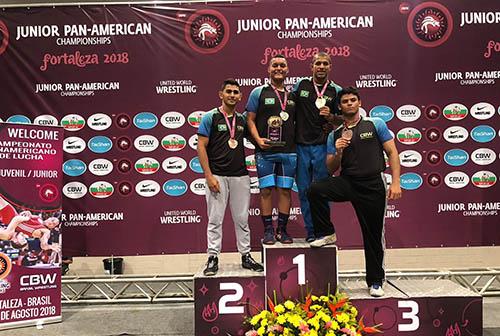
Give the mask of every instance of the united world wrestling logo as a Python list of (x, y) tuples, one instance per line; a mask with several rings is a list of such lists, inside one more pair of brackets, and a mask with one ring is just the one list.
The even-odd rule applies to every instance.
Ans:
[(211, 54), (220, 51), (226, 44), (229, 38), (229, 24), (222, 14), (214, 10), (199, 10), (190, 16), (185, 26), (185, 38), (191, 48), (196, 51), (203, 54)]
[(9, 32), (7, 27), (2, 20), (1, 22), (0, 20), (0, 55), (3, 54), (7, 47), (9, 42)]
[(0, 280), (6, 278), (10, 273), (12, 266), (10, 258), (5, 254), (0, 252)]
[(453, 29), (453, 19), (448, 9), (439, 3), (433, 2), (426, 2), (416, 6), (411, 12), (407, 21), (407, 29), (410, 36), (414, 42), (423, 47), (436, 47), (447, 41)]

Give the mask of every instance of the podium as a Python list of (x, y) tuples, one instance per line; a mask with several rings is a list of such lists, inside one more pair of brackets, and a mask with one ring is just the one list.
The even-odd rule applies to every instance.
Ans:
[(307, 242), (303, 239), (295, 239), (294, 244), (285, 244), (277, 243), (273, 245), (263, 245), (263, 256), (265, 269), (266, 287), (266, 293), (272, 299), (276, 293), (276, 299), (281, 302), (288, 299), (296, 300), (300, 298), (304, 298), (308, 292), (319, 293), (335, 293), (338, 281), (337, 270), (337, 247), (334, 245), (327, 246), (320, 248), (311, 248)]
[(329, 289), (332, 294), (337, 288), (348, 296), (363, 318), (365, 325), (383, 324), (380, 328), (386, 336), (429, 336), (482, 335), (482, 297), (475, 293), (449, 280), (394, 280), (384, 283), (385, 296), (381, 298), (370, 297), (365, 281), (338, 281), (337, 246), (327, 246), (320, 248), (312, 248), (303, 240), (297, 239), (293, 244), (264, 245), (262, 250), (265, 270), (264, 274), (243, 269), (240, 264), (220, 265), (219, 272), (215, 277), (205, 277), (200, 270), (195, 276), (195, 336), (230, 335), (244, 335), (242, 323), (246, 317), (257, 313), (266, 307), (266, 295), (274, 299), (274, 292), (279, 303), (289, 299), (296, 300), (311, 292), (316, 295), (325, 295)]
[(265, 281), (263, 273), (255, 272), (249, 270), (243, 269), (239, 263), (232, 264), (219, 264), (219, 272), (214, 276), (207, 276), (203, 275), (203, 270), (204, 266), (194, 275), (195, 305), (195, 336), (222, 335), (244, 335), (242, 325), (245, 317), (260, 312), (265, 306)]

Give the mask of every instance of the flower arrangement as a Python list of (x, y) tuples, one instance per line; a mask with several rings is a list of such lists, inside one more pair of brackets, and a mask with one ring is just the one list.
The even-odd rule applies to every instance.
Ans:
[(245, 336), (292, 336), (296, 335), (307, 336), (360, 336), (368, 334), (381, 333), (381, 331), (377, 328), (381, 325), (370, 327), (364, 325), (362, 316), (358, 321), (358, 311), (350, 302), (346, 296), (337, 292), (335, 295), (317, 296), (310, 294), (305, 298), (304, 302), (295, 302), (287, 299), (284, 303), (276, 304), (276, 297), (273, 302), (269, 297), (268, 302), (269, 310), (263, 310), (257, 314), (247, 319), (246, 322), (251, 329), (245, 333)]

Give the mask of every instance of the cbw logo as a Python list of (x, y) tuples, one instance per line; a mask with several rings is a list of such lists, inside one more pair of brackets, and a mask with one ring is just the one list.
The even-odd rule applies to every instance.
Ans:
[(218, 52), (224, 47), (228, 40), (230, 34), (229, 29), (229, 25), (225, 17), (217, 11), (208, 9), (206, 10), (200, 10), (191, 15), (187, 21), (185, 27), (185, 38), (191, 48), (196, 51), (203, 54), (210, 54)]

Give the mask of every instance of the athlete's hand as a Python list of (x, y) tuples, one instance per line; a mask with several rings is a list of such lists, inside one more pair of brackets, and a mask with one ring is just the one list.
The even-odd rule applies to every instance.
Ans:
[(330, 108), (328, 106), (324, 106), (319, 109), (320, 115), (326, 118), (330, 116)]
[(390, 200), (394, 200), (398, 199), (402, 197), (402, 191), (400, 185), (395, 183), (392, 183), (389, 188), (388, 190), (387, 197)]
[(220, 187), (219, 182), (213, 175), (209, 175), (211, 176), (206, 177), (206, 182), (208, 187), (210, 191), (216, 193), (220, 193)]
[(266, 138), (258, 138), (256, 141), (258, 145), (261, 149), (267, 149), (271, 147), (270, 145), (265, 143), (266, 141), (270, 141), (270, 139)]
[(335, 145), (336, 149), (338, 152), (342, 152), (343, 150), (349, 146), (350, 142), (350, 140), (346, 140), (345, 138), (340, 138), (336, 140)]

